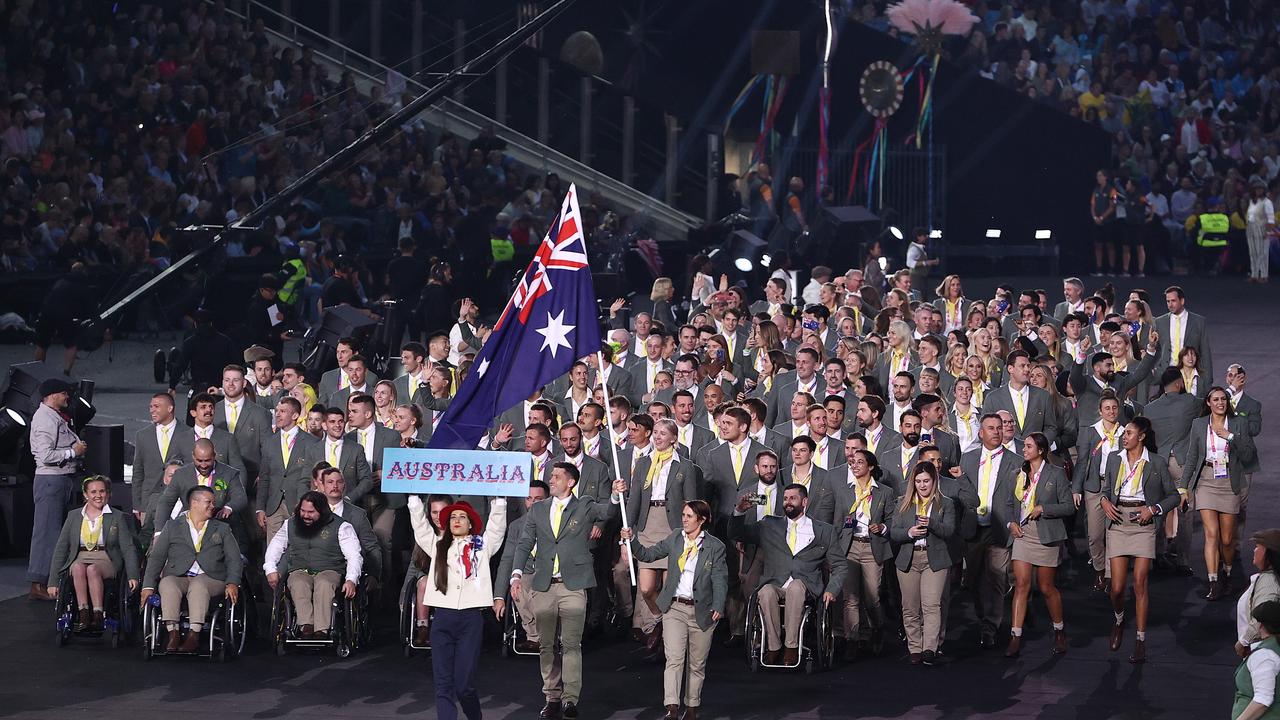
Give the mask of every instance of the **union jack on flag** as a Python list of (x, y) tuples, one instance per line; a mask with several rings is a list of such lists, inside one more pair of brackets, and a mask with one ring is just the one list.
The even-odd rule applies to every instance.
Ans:
[(575, 185), (570, 186), (558, 215), (514, 291), (487, 342), (476, 357), (474, 368), (463, 382), (428, 442), (431, 448), (474, 449), (493, 419), (554, 379), (568, 372), (576, 360), (602, 349), (596, 301), (585, 245), (585, 240)]

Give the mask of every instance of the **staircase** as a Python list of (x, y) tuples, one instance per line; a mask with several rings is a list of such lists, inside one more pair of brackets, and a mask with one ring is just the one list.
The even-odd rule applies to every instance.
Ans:
[[(468, 142), (492, 126), (495, 135), (507, 142), (507, 154), (527, 170), (558, 174), (562, 181), (576, 183), (582, 196), (600, 192), (617, 211), (646, 226), (657, 240), (684, 241), (690, 230), (702, 224), (701, 220), (629, 185), (616, 177), (590, 166), (476, 110), (452, 99), (445, 99), (424, 111), (418, 118), (438, 132), (449, 132)], [(270, 41), (276, 51), (286, 47), (311, 49), (317, 61), (334, 77), (351, 71), (359, 92), (367, 96), (373, 86), (386, 86), (389, 78), (403, 79), (408, 92), (419, 94), (428, 89), (426, 85), (338, 42), (256, 0), (248, 0), (240, 4), (241, 11), (226, 9), (226, 14), (248, 24), (262, 17)], [(660, 185), (652, 181), (655, 171), (661, 179), (664, 151), (637, 142), (635, 172), (636, 179), (659, 191)], [(536, 70), (530, 70), (523, 63), (508, 61), (508, 86), (537, 86)], [(600, 123), (600, 139), (609, 145), (621, 144), (621, 130), (617, 124)], [(576, 102), (562, 92), (552, 96), (552, 105)], [(592, 112), (593, 121), (599, 123), (600, 116)], [(210, 5), (216, 7), (214, 0), (205, 0)]]

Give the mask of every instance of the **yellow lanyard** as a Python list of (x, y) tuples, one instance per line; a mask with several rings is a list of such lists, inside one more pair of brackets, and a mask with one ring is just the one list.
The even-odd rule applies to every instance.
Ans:
[(869, 518), (870, 503), (873, 487), (869, 481), (866, 486), (865, 493), (858, 488), (856, 482), (854, 487), (855, 495), (855, 499), (849, 510), (849, 514), (855, 517), (861, 513)]
[(1038, 483), (1043, 467), (1043, 463), (1041, 467), (1029, 480), (1025, 472), (1019, 473), (1015, 487), (1015, 494), (1019, 499), (1024, 509), (1030, 508), (1034, 507), (1038, 489)]
[[(208, 521), (206, 521), (204, 527), (199, 529), (196, 536), (193, 540), (193, 544), (194, 548), (197, 553), (201, 551), (205, 534), (209, 526)], [(194, 524), (189, 522), (189, 523), (194, 531), (195, 528)]]
[[(1132, 497), (1136, 497), (1139, 489), (1139, 482), (1142, 476), (1142, 471), (1146, 462), (1140, 459), (1117, 483), (1114, 490), (1118, 497), (1122, 494)], [(1124, 458), (1122, 462), (1127, 466), (1127, 458)], [(1122, 488), (1126, 488), (1127, 492), (1121, 493)]]
[(687, 561), (695, 550), (698, 548), (698, 543), (689, 541), (686, 535), (684, 549), (678, 560), (678, 567), (681, 572), (685, 570)]
[(929, 517), (933, 496), (931, 496), (922, 502), (918, 496), (913, 502), (915, 509), (915, 514), (919, 517)]

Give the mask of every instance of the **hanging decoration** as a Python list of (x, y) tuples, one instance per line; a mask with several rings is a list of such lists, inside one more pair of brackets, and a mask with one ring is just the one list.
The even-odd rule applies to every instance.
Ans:
[(921, 77), (923, 89), (914, 135), (916, 148), (921, 148), (926, 141), (928, 146), (928, 203), (927, 216), (932, 230), (934, 198), (933, 177), (933, 112), (934, 86), (940, 61), (942, 44), (946, 36), (966, 36), (979, 20), (966, 6), (957, 0), (903, 0), (888, 7), (886, 13), (889, 22), (902, 33), (914, 36), (916, 45), (921, 53), (921, 61), (927, 61), (928, 81)]
[(832, 21), (831, 0), (824, 0), (824, 15), (826, 34), (822, 70), (822, 84), (819, 94), (819, 147), (817, 161), (815, 189), (821, 195), (827, 184), (829, 161), (829, 149), (828, 138), (830, 118), (831, 77), (830, 63), (836, 40), (835, 28)]
[(764, 111), (762, 115), (759, 134), (752, 155), (751, 164), (753, 165), (775, 155), (777, 138), (774, 128), (777, 115), (782, 105), (787, 90), (789, 86), (789, 78), (779, 75), (769, 75), (765, 84)]
[(863, 182), (867, 192), (866, 207), (873, 207), (873, 190), (877, 187), (883, 188), (883, 178), (887, 157), (886, 151), (888, 119), (901, 107), (906, 83), (910, 81), (919, 63), (904, 75), (891, 62), (877, 61), (868, 66), (863, 72), (859, 87), (859, 95), (865, 110), (877, 119), (871, 136), (855, 148), (845, 201), (850, 202), (856, 189), (865, 152), (866, 158), (866, 171)]

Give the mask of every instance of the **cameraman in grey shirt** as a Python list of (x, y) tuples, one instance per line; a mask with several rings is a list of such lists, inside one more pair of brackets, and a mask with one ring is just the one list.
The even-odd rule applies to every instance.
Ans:
[(28, 598), (35, 600), (50, 600), (46, 586), (53, 550), (76, 489), (76, 484), (82, 474), (81, 463), (87, 446), (72, 430), (63, 414), (68, 406), (72, 387), (64, 381), (56, 378), (50, 378), (40, 382), (39, 393), (42, 399), (31, 419), (29, 446), (35, 462), (34, 495), (34, 515), (27, 578), (31, 585)]

